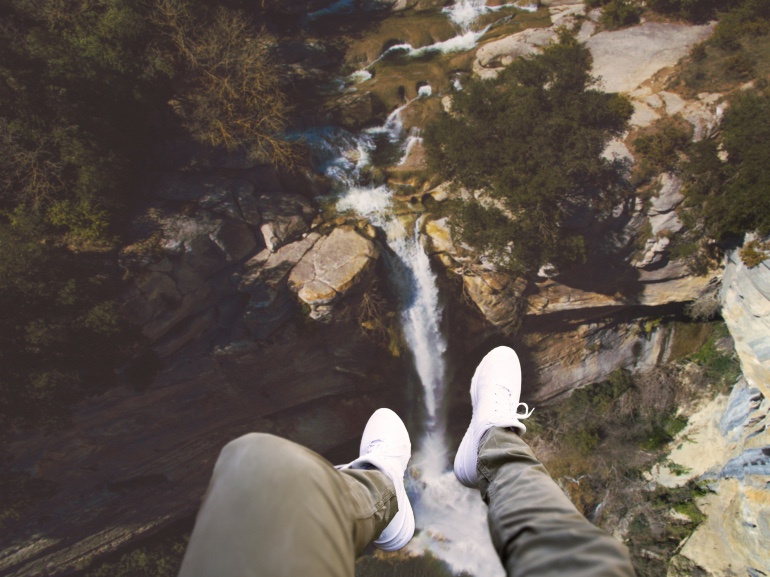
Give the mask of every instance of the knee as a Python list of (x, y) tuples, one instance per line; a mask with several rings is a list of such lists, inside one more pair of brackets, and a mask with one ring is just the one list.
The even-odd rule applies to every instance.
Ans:
[(289, 440), (266, 433), (248, 433), (229, 442), (221, 451), (214, 471), (225, 468), (230, 469), (249, 470), (258, 475), (268, 469), (287, 472), (305, 469), (309, 467), (318, 466), (318, 462), (321, 458), (308, 449)]

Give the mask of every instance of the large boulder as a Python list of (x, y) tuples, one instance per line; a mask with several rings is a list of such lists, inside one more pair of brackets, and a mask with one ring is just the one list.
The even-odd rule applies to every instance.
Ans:
[(557, 36), (553, 28), (531, 28), (501, 39), (487, 43), (478, 49), (473, 66), (473, 73), (481, 78), (495, 78), (502, 68), (510, 64), (517, 58), (538, 53), (541, 48), (549, 44)]
[(311, 249), (302, 258), (289, 275), (288, 285), (311, 310), (311, 317), (316, 319), (327, 318), (331, 310), (331, 305), (348, 293), (372, 270), (380, 254), (373, 241), (361, 235), (352, 226), (342, 226), (335, 229), (327, 236), (317, 241)]

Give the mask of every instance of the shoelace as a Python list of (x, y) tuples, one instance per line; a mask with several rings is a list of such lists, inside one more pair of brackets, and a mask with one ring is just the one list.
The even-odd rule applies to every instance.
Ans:
[(387, 457), (399, 457), (405, 448), (405, 445), (393, 445), (388, 442), (381, 439), (373, 439), (367, 446), (363, 454), (368, 454), (374, 451)]
[[(494, 390), (498, 400), (497, 409), (497, 413), (504, 417), (510, 416), (511, 414), (515, 415), (518, 419), (525, 419), (531, 416), (535, 408), (530, 409), (526, 403), (522, 402), (518, 402), (514, 408), (512, 401), (513, 397), (512, 391), (503, 385)], [(503, 397), (501, 399), (500, 393), (501, 389), (508, 393)], [(519, 413), (519, 408), (523, 406), (525, 411), (523, 413)]]

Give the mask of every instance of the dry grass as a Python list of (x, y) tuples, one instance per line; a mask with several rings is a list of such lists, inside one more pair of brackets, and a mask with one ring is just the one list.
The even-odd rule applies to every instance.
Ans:
[(186, 0), (158, 0), (153, 17), (154, 23), (164, 31), (173, 48), (171, 54), (161, 55), (186, 68), (183, 88), (173, 107), (192, 134), (200, 141), (232, 150), (244, 147), (255, 157), (268, 158), (277, 164), (290, 167), (296, 162), (298, 153), (297, 147), (276, 136), (286, 125), (291, 111), (280, 83), (280, 75), (269, 55), (272, 39), (262, 31), (257, 31), (242, 13), (223, 9), (215, 10), (206, 24), (198, 22), (191, 6)]

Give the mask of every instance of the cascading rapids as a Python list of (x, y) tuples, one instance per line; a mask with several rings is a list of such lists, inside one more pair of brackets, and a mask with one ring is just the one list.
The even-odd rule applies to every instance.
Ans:
[[(400, 114), (409, 103), (392, 113), (383, 126), (366, 130), (357, 136), (338, 128), (328, 128), (305, 132), (303, 136), (314, 151), (315, 164), (334, 181), (338, 198), (335, 206), (339, 212), (353, 212), (367, 219), (384, 232), (390, 249), (385, 255), (389, 279), (399, 299), (403, 332), (422, 386), (423, 410), (423, 437), (413, 440), (414, 449), (407, 486), (415, 509), (418, 533), (409, 546), (415, 552), (429, 551), (446, 562), (457, 572), (466, 571), (474, 575), (496, 577), (504, 574), (488, 534), (486, 519), (486, 508), (477, 491), (465, 488), (455, 478), (449, 462), (442, 402), (446, 368), (445, 357), (447, 345), (442, 328), (442, 311), (436, 277), (420, 241), (421, 218), (407, 224), (395, 215), (392, 190), (385, 185), (374, 186), (363, 183), (367, 165), (377, 152), (377, 136), (385, 136), (390, 143), (401, 143), (402, 159), (408, 154), (409, 139), (404, 137)], [(429, 96), (430, 88), (422, 87), (421, 97)]]

